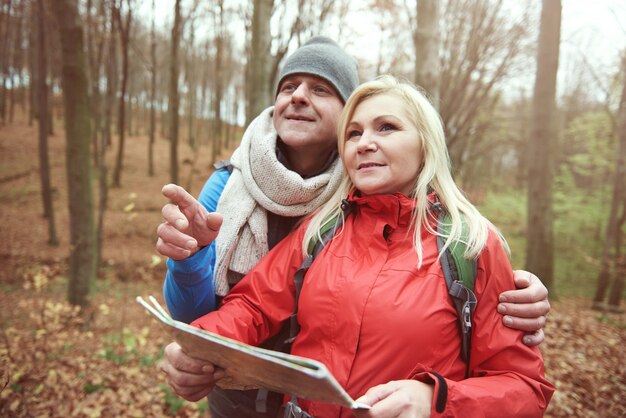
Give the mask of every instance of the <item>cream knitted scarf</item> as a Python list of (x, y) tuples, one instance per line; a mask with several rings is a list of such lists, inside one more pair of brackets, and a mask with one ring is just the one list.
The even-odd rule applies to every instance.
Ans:
[(216, 241), (217, 249), (217, 256), (214, 280), (216, 295), (224, 296), (229, 290), (229, 271), (245, 274), (268, 252), (267, 224), (267, 211), (283, 216), (296, 217), (310, 214), (329, 199), (339, 185), (343, 168), (339, 158), (323, 173), (305, 180), (297, 173), (286, 168), (276, 157), (277, 136), (272, 119), (273, 107), (268, 107), (249, 126), (245, 132), (239, 147), (233, 154), (231, 160), (233, 171), (218, 202), (217, 211), (224, 216), (224, 221)]

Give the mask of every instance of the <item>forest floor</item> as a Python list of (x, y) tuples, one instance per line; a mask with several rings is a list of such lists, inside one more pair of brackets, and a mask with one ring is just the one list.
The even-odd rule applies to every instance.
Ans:
[[(127, 138), (121, 188), (111, 189), (105, 220), (105, 233), (101, 276), (92, 286), (89, 315), (81, 315), (66, 302), (68, 243), (67, 189), (65, 177), (64, 140), (61, 128), (49, 139), (56, 224), (61, 245), (53, 248), (47, 245), (48, 229), (41, 204), (36, 127), (19, 120), (12, 124), (0, 127), (0, 321), (0, 417), (74, 416), (79, 417), (152, 417), (167, 416), (190, 417), (207, 416), (205, 402), (193, 404), (182, 401), (171, 393), (157, 367), (163, 348), (169, 341), (159, 327), (133, 299), (138, 295), (153, 295), (162, 301), (161, 290), (165, 262), (154, 251), (155, 229), (161, 221), (160, 209), (166, 200), (160, 194), (161, 187), (169, 181), (168, 142), (159, 138), (155, 148), (156, 176), (147, 177), (147, 136), (137, 135)], [(626, 315), (592, 312), (590, 299), (564, 298), (554, 302), (546, 327), (547, 339), (541, 347), (545, 360), (546, 375), (557, 387), (546, 417), (625, 417), (626, 370), (623, 359), (626, 342)], [(188, 146), (181, 144), (181, 183), (196, 195), (212, 170), (207, 148), (202, 148), (196, 162)]]

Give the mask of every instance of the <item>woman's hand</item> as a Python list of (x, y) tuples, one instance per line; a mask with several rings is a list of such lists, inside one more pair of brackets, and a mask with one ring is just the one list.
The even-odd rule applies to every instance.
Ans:
[(168, 345), (165, 349), (165, 355), (163, 360), (160, 364), (160, 369), (167, 377), (168, 383), (175, 393), (182, 398), (188, 401), (195, 402), (205, 398), (212, 390), (216, 382), (224, 376), (224, 371), (207, 362), (190, 357), (183, 352), (181, 346), (174, 342)]
[(371, 406), (371, 410), (363, 410), (355, 411), (354, 414), (359, 418), (425, 418), (430, 417), (434, 386), (414, 380), (402, 380), (400, 381), (392, 381), (388, 383), (376, 386), (371, 388), (361, 397), (357, 401)]

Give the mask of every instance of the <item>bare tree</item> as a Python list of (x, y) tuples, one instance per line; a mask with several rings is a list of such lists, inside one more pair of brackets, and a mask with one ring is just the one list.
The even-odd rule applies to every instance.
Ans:
[[(266, 104), (273, 103), (274, 93), (271, 88), (276, 84), (280, 64), (286, 55), (293, 40), (297, 40), (297, 46), (300, 46), (313, 36), (322, 33), (331, 24), (330, 20), (336, 7), (343, 13), (347, 11), (346, 6), (347, 2), (335, 0), (324, 0), (316, 1), (298, 0), (294, 9), (294, 2), (275, 2), (271, 16), (278, 16), (278, 27), (283, 28), (270, 40), (274, 52), (269, 55), (269, 78), (268, 93), (266, 97)], [(341, 23), (341, 15), (339, 20)]]
[[(279, 66), (289, 49), (289, 45), (294, 38), (299, 38), (304, 26), (302, 19), (305, 13), (305, 0), (298, 0), (297, 7), (298, 12), (295, 15), (289, 29), (280, 31), (274, 38), (269, 40), (270, 44), (272, 43), (276, 44), (275, 53), (272, 55), (270, 50), (268, 55), (269, 77), (265, 99), (267, 104), (271, 103), (272, 95), (271, 86), (277, 81)], [(285, 2), (279, 2), (272, 7), (271, 16), (278, 15), (279, 27), (284, 27), (288, 24), (287, 20), (293, 13), (288, 9), (289, 3)], [(265, 107), (261, 107), (257, 113), (252, 115), (255, 117)]]
[[(100, 96), (99, 83), (101, 72), (101, 65), (104, 47), (104, 36), (98, 36), (101, 28), (100, 21), (101, 17), (104, 12), (103, 7), (99, 12), (93, 13), (93, 4), (92, 0), (87, 0), (86, 7), (86, 33), (87, 59), (89, 71), (90, 97), (90, 102), (92, 106), (91, 112), (93, 119), (94, 129), (92, 129), (92, 139), (94, 155), (94, 161), (97, 163), (99, 151), (98, 137), (101, 113), (100, 108)], [(104, 0), (99, 3), (103, 6)]]
[(48, 221), (49, 245), (58, 246), (58, 240), (56, 230), (53, 201), (52, 191), (50, 179), (50, 169), (48, 145), (48, 87), (46, 82), (47, 68), (45, 34), (45, 14), (43, 0), (37, 0), (38, 40), (38, 84), (37, 88), (39, 99), (39, 109), (40, 113), (39, 124), (39, 155), (40, 171), (41, 189), (44, 214)]
[(603, 248), (599, 276), (593, 303), (593, 308), (600, 309), (607, 307), (604, 303), (605, 295), (611, 282), (611, 276), (614, 277), (609, 299), (608, 308), (612, 310), (618, 310), (622, 297), (624, 282), (624, 274), (626, 274), (626, 255), (621, 253), (621, 245), (623, 237), (623, 226), (626, 220), (626, 51), (624, 51), (621, 67), (623, 82), (618, 114), (618, 121), (617, 132), (618, 144), (616, 164), (613, 183), (613, 191), (609, 216)]
[(2, 6), (4, 13), (0, 14), (0, 36), (4, 41), (0, 43), (0, 72), (2, 75), (2, 88), (0, 92), (0, 119), (3, 124), (6, 120), (6, 99), (8, 87), (9, 71), (10, 43), (6, 41), (11, 38), (12, 16), (12, 0), (3, 0)]
[(157, 66), (156, 43), (155, 18), (155, 0), (152, 0), (152, 12), (151, 31), (150, 54), (150, 118), (149, 135), (148, 158), (148, 174), (150, 177), (154, 176), (154, 149), (156, 129), (156, 82)]
[[(108, 8), (105, 0), (100, 0), (97, 29), (100, 34), (95, 47), (92, 33), (88, 38), (89, 50), (88, 60), (91, 74), (91, 89), (92, 111), (98, 114), (93, 116), (94, 130), (92, 140), (94, 147), (95, 160), (98, 171), (98, 196), (96, 230), (96, 260), (95, 264), (98, 272), (102, 264), (102, 259), (104, 235), (104, 221), (107, 208), (109, 187), (108, 182), (108, 165), (105, 157), (110, 133), (110, 116), (112, 99), (112, 93), (108, 92), (111, 82), (107, 73), (107, 96), (103, 107), (103, 101), (100, 94), (99, 81), (101, 77), (101, 69), (106, 43), (106, 27), (107, 19), (113, 29), (113, 16), (112, 9)], [(104, 107), (105, 116), (104, 122), (107, 126), (102, 126), (101, 113)], [(116, 39), (109, 37), (108, 42), (114, 45)], [(116, 62), (114, 59), (107, 67)], [(96, 29), (92, 27), (90, 31)]]
[(267, 99), (269, 97), (270, 85), (270, 80), (268, 71), (271, 39), (270, 30), (270, 21), (273, 1), (263, 0), (253, 0), (254, 7), (252, 21), (252, 33), (250, 51), (250, 58), (246, 70), (247, 70), (248, 102), (246, 118), (246, 125), (250, 123), (268, 104)]
[[(38, 71), (36, 70), (37, 66), (38, 45), (37, 44), (37, 31), (33, 29), (38, 27), (38, 23), (36, 10), (37, 6), (35, 2), (31, 2), (29, 10), (30, 27), (31, 29), (28, 35), (28, 61), (29, 73), (31, 77), (31, 83), (34, 85), (38, 85), (37, 77)], [(28, 92), (29, 106), (28, 125), (32, 126), (34, 120), (37, 116), (37, 101), (35, 89), (29, 87)], [(2, 33), (2, 19), (0, 16), (0, 33)], [(2, 68), (0, 63), (0, 70)]]
[(529, 144), (528, 212), (526, 256), (526, 269), (535, 273), (541, 278), (548, 289), (552, 289), (554, 281), (554, 264), (552, 196), (553, 171), (551, 157), (556, 138), (555, 110), (556, 78), (558, 68), (561, 18), (561, 0), (543, 0), (537, 58), (537, 69), (533, 101), (532, 129)]
[(22, 57), (23, 29), (25, 17), (26, 1), (17, 1), (14, 15), (15, 23), (11, 41), (11, 69), (9, 73), (9, 80), (11, 86), (9, 96), (9, 122), (12, 123), (14, 119), (15, 107), (17, 99), (16, 92), (23, 89), (23, 88), (19, 81), (22, 64), (21, 65)]
[(114, 17), (115, 9), (115, 3), (111, 1), (109, 25), (108, 48), (105, 70), (106, 78), (106, 91), (103, 109), (104, 114), (104, 118), (102, 126), (102, 130), (103, 144), (107, 147), (112, 144), (112, 140), (111, 127), (113, 118), (115, 94), (117, 90), (118, 78), (118, 74), (117, 70), (118, 64), (117, 58), (116, 35), (117, 31)]
[[(207, 70), (201, 72), (201, 93), (199, 107), (203, 110), (207, 108), (207, 101), (210, 105), (211, 101), (209, 95), (209, 80), (214, 80), (215, 78), (209, 65), (210, 61), (210, 52), (211, 42), (208, 38), (204, 43), (202, 56), (200, 60), (201, 65)], [(208, 141), (208, 137), (201, 132), (208, 131), (207, 127), (208, 123), (202, 116), (203, 123), (199, 123), (196, 135), (198, 145), (206, 144)]]
[(26, 115), (26, 76), (28, 68), (27, 58), (28, 52), (27, 43), (28, 45), (29, 20), (30, 18), (28, 10), (29, 6), (28, 2), (22, 1), (20, 4), (20, 23), (16, 34), (14, 46), (14, 66), (16, 69), (13, 76), (17, 79), (13, 84), (19, 87), (15, 88), (17, 96), (16, 99), (20, 104), (23, 114)]
[(121, 88), (118, 112), (118, 130), (119, 140), (116, 161), (115, 159), (112, 187), (121, 187), (121, 175), (123, 167), (123, 162), (125, 135), (125, 126), (126, 116), (125, 111), (128, 80), (129, 56), (129, 44), (132, 16), (132, 10), (130, 0), (127, 0), (127, 9), (124, 23), (122, 20), (122, 5), (123, 0), (120, 0), (120, 4), (113, 9), (114, 14), (113, 17), (117, 24), (119, 30), (122, 49), (122, 73)]
[[(55, 79), (59, 80), (60, 76), (60, 69), (61, 65), (58, 59), (58, 54), (53, 53), (61, 48), (58, 40), (58, 36), (46, 36), (47, 49), (48, 53), (48, 63), (50, 64), (48, 70), (48, 77), (49, 81), (48, 86), (48, 106), (49, 110), (48, 115), (48, 132), (50, 136), (54, 135), (54, 119), (53, 115), (54, 107), (53, 97), (54, 99)], [(58, 29), (53, 15), (49, 16), (46, 12), (45, 26), (46, 33), (53, 33), (58, 34)], [(60, 83), (56, 81), (56, 87), (58, 87)]]
[(65, 107), (66, 155), (70, 224), (70, 274), (68, 292), (68, 302), (84, 307), (88, 305), (88, 296), (91, 283), (95, 275), (94, 228), (90, 160), (90, 130), (91, 118), (89, 112), (87, 74), (84, 50), (83, 31), (76, 1), (70, 0), (58, 0), (51, 2), (59, 27), (63, 60), (62, 75), (63, 97)]
[(414, 32), (415, 60), (415, 83), (425, 89), (429, 94), (433, 104), (439, 108), (440, 72), (440, 63), (439, 59), (440, 43), (440, 0), (417, 0), (417, 26)]
[(174, 21), (172, 28), (171, 37), (170, 69), (169, 94), (169, 106), (170, 132), (169, 136), (170, 144), (170, 181), (173, 183), (178, 183), (178, 145), (179, 103), (178, 80), (179, 75), (178, 60), (178, 55), (180, 40), (182, 29), (182, 21), (180, 0), (175, 0)]
[(494, 143), (488, 143), (489, 137), (486, 133), (493, 128), (495, 119), (488, 117), (493, 114), (500, 100), (498, 87), (521, 63), (519, 59), (528, 39), (530, 18), (527, 13), (513, 19), (508, 13), (502, 0), (448, 0), (443, 11), (444, 28), (441, 32), (442, 44), (440, 80), (440, 112), (446, 128), (446, 136), (453, 165), (458, 174), (463, 175), (463, 166), (466, 161), (475, 162), (495, 148)]
[(215, 51), (214, 63), (216, 83), (214, 83), (214, 93), (212, 101), (213, 107), (212, 151), (212, 157), (213, 161), (217, 160), (217, 156), (221, 150), (222, 136), (222, 104), (224, 88), (223, 87), (223, 75), (222, 71), (223, 67), (224, 43), (224, 5), (222, 0), (217, 1), (216, 29)]

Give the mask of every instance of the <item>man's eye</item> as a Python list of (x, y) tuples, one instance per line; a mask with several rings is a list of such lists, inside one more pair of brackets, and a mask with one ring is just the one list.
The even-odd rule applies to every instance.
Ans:
[(312, 90), (317, 94), (325, 94), (329, 93), (329, 90), (325, 87), (321, 86), (317, 86)]
[(291, 84), (285, 84), (281, 87), (281, 91), (291, 91), (295, 89), (295, 85)]

